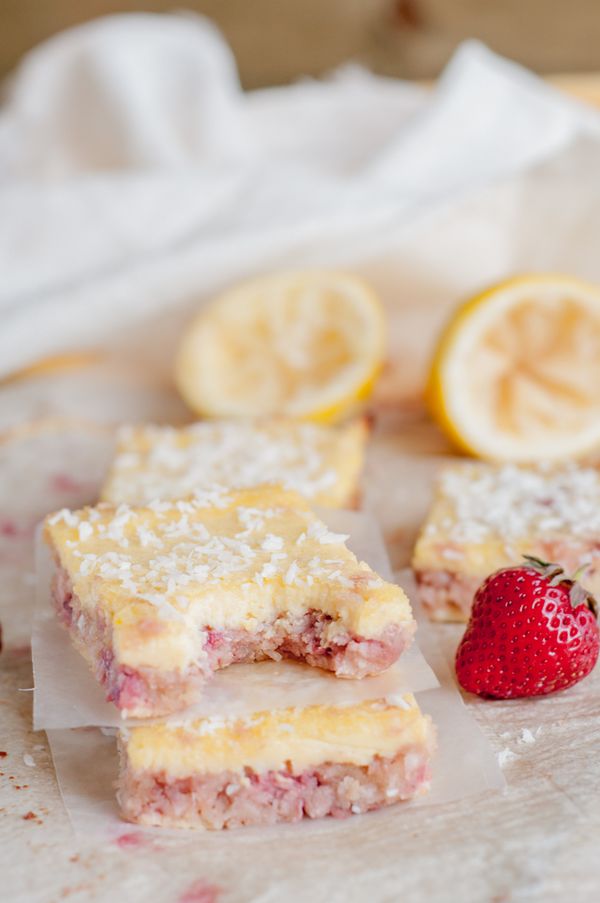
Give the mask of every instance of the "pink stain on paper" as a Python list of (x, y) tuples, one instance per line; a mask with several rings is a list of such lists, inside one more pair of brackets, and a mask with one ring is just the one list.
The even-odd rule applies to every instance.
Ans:
[(182, 894), (177, 900), (177, 903), (217, 903), (221, 890), (218, 886), (207, 883), (202, 878), (192, 883)]
[(91, 483), (76, 480), (67, 474), (63, 473), (54, 474), (50, 479), (50, 485), (53, 490), (59, 493), (73, 494), (90, 491)]
[(0, 519), (0, 535), (7, 537), (15, 537), (19, 535), (20, 531), (18, 526), (13, 520), (5, 519)]
[(8, 538), (23, 538), (33, 535), (34, 527), (21, 526), (13, 519), (9, 517), (0, 517), (0, 536)]
[(120, 835), (115, 842), (120, 849), (137, 849), (150, 843), (152, 839), (140, 832), (131, 832)]
[(11, 539), (29, 539), (34, 536), (37, 520), (30, 524), (25, 524), (21, 525), (13, 518), (0, 515), (0, 537)]

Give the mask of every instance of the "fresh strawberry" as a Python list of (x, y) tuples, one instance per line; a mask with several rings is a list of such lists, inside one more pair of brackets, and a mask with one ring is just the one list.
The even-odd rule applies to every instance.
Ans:
[(600, 643), (596, 606), (592, 597), (574, 580), (568, 579), (560, 567), (527, 556), (525, 564), (496, 572), (486, 579), (476, 593), (470, 620), (456, 654), (456, 671), (459, 682), (464, 689), (482, 696), (503, 699), (541, 695), (570, 687), (588, 675), (597, 661)]

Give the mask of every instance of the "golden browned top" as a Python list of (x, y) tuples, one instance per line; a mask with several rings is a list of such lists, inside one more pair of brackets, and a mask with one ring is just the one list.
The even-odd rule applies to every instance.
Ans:
[(167, 722), (133, 728), (121, 733), (121, 739), (129, 765), (135, 770), (165, 772), (167, 776), (180, 777), (198, 773), (220, 772), (225, 770), (242, 771), (247, 766), (259, 771), (284, 767), (289, 761), (295, 771), (325, 762), (339, 762), (366, 765), (376, 756), (390, 757), (407, 748), (429, 748), (433, 742), (430, 720), (423, 716), (412, 694), (408, 694), (394, 703), (378, 700), (343, 707), (315, 706), (258, 713), (248, 718), (227, 719), (209, 718), (179, 725)]
[(402, 589), (384, 581), (346, 547), (347, 536), (331, 532), (300, 495), (270, 486), (229, 492), (218, 489), (198, 493), (193, 499), (150, 503), (145, 507), (105, 504), (73, 512), (64, 510), (46, 518), (46, 534), (83, 607), (97, 608), (112, 625), (116, 650), (122, 662), (184, 668), (198, 652), (198, 630), (208, 627), (218, 630), (239, 629), (254, 631), (283, 613), (295, 618), (313, 609), (331, 616), (331, 632), (342, 628), (364, 637), (378, 636), (388, 625), (413, 622), (409, 603)]

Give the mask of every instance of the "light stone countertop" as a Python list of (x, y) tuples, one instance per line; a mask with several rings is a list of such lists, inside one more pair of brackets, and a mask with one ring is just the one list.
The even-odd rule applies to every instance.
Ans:
[[(381, 903), (433, 901), (471, 903), (516, 903), (520, 901), (586, 903), (600, 898), (600, 861), (597, 853), (600, 822), (600, 671), (569, 691), (548, 698), (509, 702), (469, 701), (470, 710), (501, 759), (509, 788), (504, 795), (491, 793), (448, 804), (411, 809), (394, 821), (395, 856), (390, 856), (389, 821), (374, 814), (344, 821), (285, 827), (274, 845), (272, 828), (265, 840), (258, 829), (220, 835), (195, 833), (149, 839), (132, 830), (128, 841), (106, 843), (74, 835), (61, 801), (45, 736), (31, 731), (32, 679), (29, 648), (23, 643), (27, 620), (25, 582), (19, 591), (18, 574), (30, 570), (31, 532), (12, 535), (6, 524), (22, 510), (27, 487), (9, 490), (0, 486), (0, 522), (5, 528), (0, 540), (0, 561), (4, 590), (0, 616), (5, 626), (6, 647), (0, 656), (0, 752), (0, 845), (0, 900), (15, 903), (82, 903), (86, 901), (141, 903), (280, 903)], [(428, 501), (430, 478), (446, 446), (425, 425), (418, 423), (375, 437), (368, 461), (366, 501), (380, 516), (396, 568), (404, 565), (414, 532)], [(75, 506), (94, 490), (81, 474), (99, 473), (108, 452), (101, 432), (95, 461), (90, 445), (70, 444), (67, 460), (79, 483), (57, 480), (56, 464), (67, 455), (54, 445), (40, 448), (28, 434), (0, 447), (0, 466), (4, 480), (12, 483), (11, 462), (28, 469), (32, 498), (25, 498), (30, 521), (57, 504), (57, 491)], [(461, 635), (461, 626), (434, 626), (449, 656)], [(53, 489), (45, 497), (32, 472), (45, 466)], [(357, 842), (356, 824), (361, 823), (360, 846)]]
[[(293, 831), (288, 828), (272, 851), (272, 866), (266, 871), (262, 862), (274, 840), (261, 841), (259, 831), (251, 830), (242, 844), (236, 831), (236, 862), (231, 862), (229, 836), (193, 834), (157, 841), (132, 833), (130, 843), (106, 843), (74, 835), (62, 804), (45, 736), (31, 732), (31, 693), (18, 691), (32, 685), (30, 657), (25, 649), (8, 649), (1, 654), (0, 701), (2, 708), (0, 802), (0, 898), (15, 903), (45, 903), (122, 900), (131, 903), (227, 903), (282, 900), (331, 903), (402, 901), (495, 901), (586, 902), (599, 898), (600, 878), (596, 843), (600, 830), (600, 671), (574, 689), (550, 698), (507, 703), (474, 702), (469, 707), (494, 748), (502, 755), (508, 791), (412, 811), (397, 821), (397, 858), (382, 853), (377, 814), (363, 816), (364, 836), (359, 849), (345, 821), (328, 830), (326, 844), (318, 822), (302, 836), (303, 859), (298, 859)], [(450, 647), (460, 635), (460, 627), (438, 627), (438, 631)], [(35, 766), (25, 764), (24, 755), (31, 756)]]

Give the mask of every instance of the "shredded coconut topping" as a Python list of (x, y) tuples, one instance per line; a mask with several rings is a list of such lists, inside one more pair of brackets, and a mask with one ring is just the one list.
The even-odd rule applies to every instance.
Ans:
[(413, 706), (410, 701), (406, 699), (402, 693), (394, 693), (386, 695), (386, 702), (390, 705), (395, 706), (404, 710), (410, 710)]
[(152, 426), (121, 429), (119, 436), (120, 451), (117, 455), (109, 478), (106, 493), (107, 498), (142, 504), (158, 499), (174, 499), (194, 495), (208, 505), (219, 505), (219, 494), (213, 498), (214, 487), (248, 488), (267, 483), (277, 484), (300, 493), (311, 500), (333, 489), (340, 478), (337, 471), (347, 456), (348, 441), (345, 432), (313, 424), (282, 422), (259, 424), (224, 421), (217, 423), (197, 423), (182, 429)]
[[(233, 588), (244, 596), (273, 580), (286, 587), (314, 587), (317, 581), (335, 584), (353, 600), (359, 601), (363, 593), (382, 584), (381, 580), (344, 545), (345, 535), (332, 533), (302, 502), (298, 508), (290, 506), (290, 497), (282, 490), (272, 489), (265, 493), (265, 506), (244, 504), (250, 497), (254, 503), (258, 493), (244, 490), (227, 494), (220, 492), (212, 507), (207, 507), (204, 500), (163, 502), (142, 508), (102, 504), (96, 508), (54, 515), (47, 521), (55, 532), (54, 541), (63, 546), (62, 559), (76, 580), (93, 578), (93, 592), (104, 596), (108, 588), (126, 604), (132, 599), (142, 600), (159, 609), (167, 619), (187, 617), (191, 605), (216, 586)], [(325, 555), (318, 554), (323, 546), (327, 546)], [(107, 585), (99, 589), (98, 581)]]
[(447, 512), (440, 520), (427, 524), (426, 533), (431, 536), (441, 533), (458, 542), (475, 543), (494, 537), (509, 542), (531, 535), (558, 534), (579, 537), (598, 537), (600, 533), (600, 475), (597, 470), (573, 465), (552, 469), (544, 467), (537, 469), (508, 465), (497, 467), (482, 465), (467, 465), (446, 470), (441, 477), (440, 486), (443, 504), (447, 503)]
[(262, 543), (262, 549), (266, 551), (278, 551), (282, 549), (284, 542), (282, 537), (269, 533), (267, 535)]
[(89, 521), (87, 522), (80, 522), (78, 526), (78, 532), (80, 540), (85, 540), (89, 538), (93, 535), (94, 530), (92, 525)]
[(78, 525), (77, 519), (73, 513), (67, 509), (63, 508), (50, 517), (48, 522), (53, 525), (62, 521), (69, 527), (74, 527)]
[(309, 524), (307, 532), (308, 537), (316, 540), (321, 544), (336, 544), (346, 542), (349, 538), (349, 534), (337, 534), (329, 531), (325, 524), (319, 521), (314, 521)]

